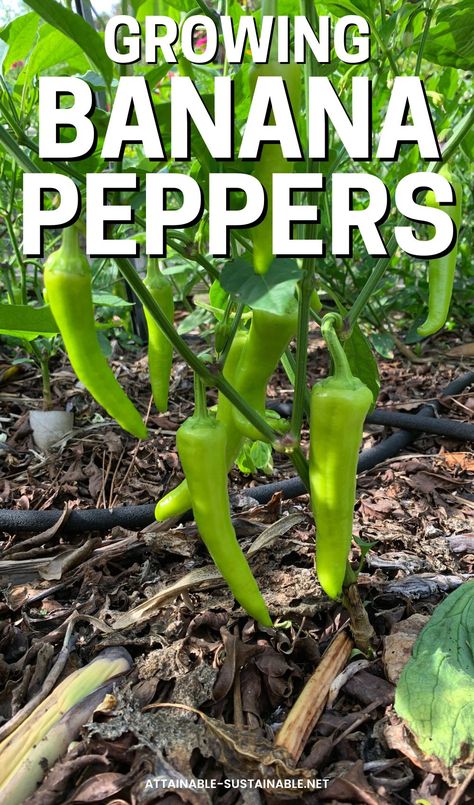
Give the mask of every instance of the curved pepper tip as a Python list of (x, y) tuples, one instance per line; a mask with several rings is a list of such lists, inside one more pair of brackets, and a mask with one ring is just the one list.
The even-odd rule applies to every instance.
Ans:
[(430, 322), (430, 318), (427, 318), (425, 322), (417, 328), (417, 334), (421, 337), (427, 337), (434, 334), (440, 330), (444, 325), (444, 321), (442, 324)]

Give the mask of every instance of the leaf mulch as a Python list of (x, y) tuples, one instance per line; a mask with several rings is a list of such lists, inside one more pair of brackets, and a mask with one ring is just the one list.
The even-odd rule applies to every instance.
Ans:
[[(262, 802), (411, 803), (421, 800), (435, 805), (474, 802), (474, 786), (459, 781), (410, 745), (393, 710), (394, 687), (419, 630), (442, 598), (473, 574), (474, 457), (468, 445), (424, 435), (404, 454), (360, 475), (354, 535), (374, 544), (360, 578), (360, 589), (379, 644), (373, 660), (355, 653), (343, 674), (333, 684), (326, 707), (309, 736), (297, 765), (273, 739), (334, 636), (348, 625), (345, 610), (322, 595), (313, 570), (314, 528), (306, 496), (285, 503), (277, 496), (265, 507), (235, 494), (235, 527), (245, 551), (252, 546), (250, 561), (277, 627), (262, 630), (237, 607), (210, 563), (193, 523), (156, 525), (137, 533), (116, 528), (109, 532), (64, 536), (60, 528), (70, 509), (151, 503), (182, 479), (175, 447), (175, 430), (191, 409), (192, 377), (182, 362), (175, 365), (170, 413), (159, 416), (150, 406), (145, 357), (129, 355), (114, 364), (121, 382), (147, 418), (151, 437), (139, 445), (103, 415), (76, 381), (66, 361), (58, 357), (52, 365), (53, 400), (75, 412), (75, 432), (46, 456), (34, 446), (28, 423), (28, 409), (40, 408), (41, 383), (35, 369), (1, 375), (15, 355), (0, 355), (1, 426), (6, 436), (0, 443), (0, 500), (5, 509), (64, 509), (63, 521), (42, 535), (4, 535), (1, 569), (0, 638), (0, 724), (7, 721), (35, 696), (55, 669), (67, 634), (66, 658), (59, 679), (88, 662), (106, 647), (119, 646), (130, 652), (134, 668), (48, 774), (27, 805), (67, 803), (258, 803)], [(381, 361), (381, 406), (406, 411), (433, 397), (466, 368), (445, 356), (434, 339), (428, 363), (413, 364), (404, 360)], [(316, 774), (328, 786), (316, 791), (280, 790), (272, 794), (260, 787), (237, 788), (238, 781), (302, 781)], [(474, 410), (474, 390), (444, 402), (444, 415), (469, 422)], [(152, 785), (157, 776), (169, 782), (194, 779), (208, 780), (208, 788), (156, 790)], [(325, 373), (318, 340), (313, 339), (310, 366), (314, 377)], [(274, 481), (294, 474), (287, 457), (275, 456)], [(232, 490), (269, 481), (264, 476), (250, 479), (232, 471)], [(387, 433), (381, 426), (367, 426), (363, 446), (371, 447)], [(281, 373), (269, 396), (284, 400), (292, 391)], [(359, 550), (354, 542), (352, 560), (357, 560)]]

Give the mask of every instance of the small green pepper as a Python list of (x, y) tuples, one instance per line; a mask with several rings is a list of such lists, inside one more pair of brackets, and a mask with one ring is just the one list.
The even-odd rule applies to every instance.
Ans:
[(348, 361), (334, 328), (341, 318), (336, 314), (329, 314), (324, 317), (321, 329), (329, 349), (333, 366), (333, 375), (314, 385), (311, 395), (310, 414), (310, 458), (309, 462), (311, 502), (316, 524), (316, 570), (321, 586), (330, 598), (339, 599), (342, 590), (352, 537), (353, 511), (355, 502), (357, 465), (364, 420), (373, 402), (373, 396), (368, 387), (352, 374)]
[[(277, 314), (261, 310), (254, 310), (247, 343), (241, 357), (235, 376), (235, 389), (264, 418), (267, 385), (284, 351), (296, 333), (298, 317), (298, 306), (296, 300), (292, 299), (288, 306), (287, 312), (283, 314)], [(265, 442), (265, 437), (236, 409), (234, 409), (234, 419), (237, 429), (245, 436), (255, 441), (260, 440)]]
[(214, 562), (229, 586), (235, 598), (248, 613), (264, 626), (272, 626), (271, 618), (251, 570), (239, 544), (232, 524), (227, 487), (227, 459), (226, 454), (227, 432), (225, 426), (207, 413), (198, 411), (180, 427), (177, 433), (177, 449), (186, 478), (191, 499), (193, 512), (198, 530)]
[(452, 248), (446, 255), (429, 261), (429, 299), (428, 316), (426, 320), (417, 330), (418, 334), (423, 337), (434, 334), (444, 326), (448, 315), (453, 289), (459, 238), (459, 230), (462, 218), (462, 185), (451, 173), (447, 165), (443, 165), (439, 173), (452, 184), (455, 192), (455, 205), (439, 205), (432, 191), (428, 192), (426, 198), (426, 205), (440, 209), (444, 208), (448, 212), (456, 227), (456, 240)]
[(65, 347), (74, 372), (94, 398), (123, 428), (138, 438), (143, 439), (147, 437), (147, 431), (140, 415), (117, 381), (102, 352), (97, 337), (95, 325), (91, 283), (91, 270), (87, 259), (80, 248), (77, 227), (70, 227), (63, 230), (61, 247), (50, 255), (44, 265), (44, 282), (50, 307), (64, 342)]
[[(230, 470), (240, 450), (243, 439), (241, 434), (236, 428), (233, 420), (232, 411), (233, 407), (229, 400), (219, 391), (216, 418), (224, 427), (226, 431), (226, 461), (227, 471)], [(155, 517), (157, 521), (163, 521), (169, 518), (179, 516), (191, 508), (191, 498), (186, 478), (157, 502), (155, 509)], [(247, 339), (247, 332), (242, 330), (237, 332), (232, 343), (225, 362), (223, 372), (224, 378), (234, 385), (235, 372)]]
[[(150, 380), (154, 403), (159, 412), (167, 411), (170, 378), (173, 358), (173, 346), (145, 306), (144, 310), (148, 331), (148, 361)], [(174, 314), (173, 289), (171, 283), (162, 273), (157, 259), (149, 258), (147, 266), (147, 274), (144, 282), (153, 297), (169, 321), (173, 322)]]

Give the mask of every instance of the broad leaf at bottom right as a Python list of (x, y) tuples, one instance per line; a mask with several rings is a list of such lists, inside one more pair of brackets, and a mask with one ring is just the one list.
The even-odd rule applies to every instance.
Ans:
[(395, 709), (398, 715), (403, 718), (412, 733), (420, 749), (429, 756), (441, 759), (448, 769), (459, 764), (463, 766), (474, 753), (474, 580), (463, 584), (440, 604), (416, 641), (411, 657), (403, 671), (396, 690)]

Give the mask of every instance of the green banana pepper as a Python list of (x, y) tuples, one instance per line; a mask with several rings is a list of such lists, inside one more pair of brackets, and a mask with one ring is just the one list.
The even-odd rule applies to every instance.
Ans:
[[(263, 417), (265, 416), (265, 406), (267, 385), (284, 351), (296, 333), (298, 318), (298, 306), (296, 300), (292, 299), (285, 314), (276, 314), (261, 310), (254, 310), (247, 342), (236, 371), (235, 382), (236, 391)], [(233, 414), (236, 427), (243, 435), (255, 441), (260, 440), (265, 441), (265, 437), (248, 421), (244, 415), (234, 408)]]
[(459, 232), (462, 216), (462, 185), (451, 173), (448, 166), (444, 165), (440, 170), (440, 174), (452, 184), (456, 197), (455, 204), (447, 206), (438, 204), (432, 191), (427, 193), (426, 202), (428, 206), (445, 209), (449, 214), (456, 227), (457, 238), (453, 247), (446, 255), (429, 261), (429, 299), (428, 316), (426, 320), (417, 330), (418, 334), (423, 337), (434, 334), (444, 326), (448, 315), (453, 289), (459, 238)]
[[(230, 470), (240, 450), (243, 439), (242, 435), (235, 427), (232, 414), (233, 407), (229, 400), (219, 391), (216, 418), (226, 430), (226, 460), (227, 472)], [(178, 517), (191, 508), (191, 498), (186, 478), (180, 484), (158, 501), (155, 508), (155, 520), (163, 521), (171, 517)], [(236, 333), (225, 362), (223, 373), (226, 380), (233, 385), (235, 381), (235, 372), (247, 339), (247, 332), (243, 330)]]
[(333, 366), (333, 375), (314, 385), (311, 395), (310, 414), (310, 456), (309, 463), (311, 502), (316, 524), (316, 570), (321, 586), (329, 597), (337, 600), (341, 595), (352, 538), (353, 512), (355, 502), (358, 453), (361, 443), (364, 420), (373, 402), (373, 396), (368, 387), (352, 374), (348, 361), (334, 328), (340, 320), (339, 314), (329, 314), (324, 317), (321, 330), (330, 352)]
[[(150, 380), (154, 403), (159, 412), (167, 411), (170, 379), (173, 356), (173, 346), (155, 320), (145, 307), (144, 311), (148, 332), (148, 361)], [(162, 273), (157, 259), (149, 258), (147, 265), (147, 274), (144, 282), (154, 299), (170, 322), (174, 320), (174, 310), (173, 289), (171, 283)]]
[(101, 350), (96, 333), (92, 295), (91, 270), (87, 259), (80, 248), (77, 227), (69, 227), (63, 230), (61, 247), (50, 255), (44, 264), (44, 282), (50, 307), (59, 329), (74, 372), (94, 398), (124, 429), (140, 439), (146, 438), (147, 431), (140, 415), (117, 381)]
[(227, 459), (226, 455), (227, 431), (223, 424), (207, 414), (196, 413), (181, 426), (177, 433), (177, 449), (187, 481), (197, 528), (214, 562), (229, 586), (235, 598), (250, 615), (263, 625), (271, 627), (272, 621), (255, 579), (239, 544), (232, 524), (227, 487)]
[[(262, 221), (251, 229), (251, 235), (253, 243), (253, 262), (255, 273), (262, 274), (267, 272), (274, 258), (272, 246), (273, 233), (272, 228), (272, 216), (273, 194), (272, 186), (273, 174), (278, 173), (293, 173), (293, 164), (284, 157), (279, 143), (268, 143), (263, 145), (260, 157), (253, 174), (261, 183), (266, 193), (267, 199), (267, 212)], [(301, 67), (297, 64), (282, 64), (273, 60), (266, 64), (252, 65), (249, 72), (250, 91), (253, 95), (258, 77), (281, 77), (285, 82), (295, 119), (299, 117), (301, 105)], [(273, 114), (270, 119), (270, 124), (275, 123)]]

